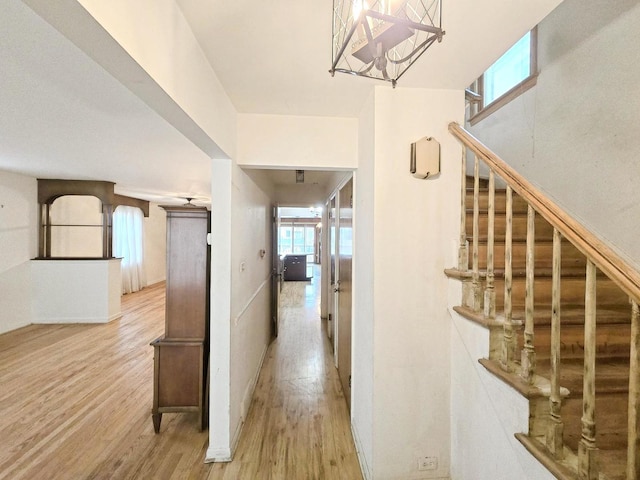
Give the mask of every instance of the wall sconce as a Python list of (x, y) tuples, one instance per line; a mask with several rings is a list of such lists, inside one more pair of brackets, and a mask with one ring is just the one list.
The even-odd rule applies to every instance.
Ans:
[(433, 137), (425, 137), (411, 144), (410, 172), (415, 178), (426, 179), (440, 173), (440, 144)]

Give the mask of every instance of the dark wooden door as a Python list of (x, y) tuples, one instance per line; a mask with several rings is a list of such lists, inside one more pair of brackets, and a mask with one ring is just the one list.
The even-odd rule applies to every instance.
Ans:
[(272, 331), (273, 335), (277, 337), (278, 333), (279, 315), (279, 307), (282, 276), (282, 264), (279, 253), (279, 231), (280, 229), (279, 208), (276, 204), (273, 208), (272, 225), (272, 255), (271, 294)]

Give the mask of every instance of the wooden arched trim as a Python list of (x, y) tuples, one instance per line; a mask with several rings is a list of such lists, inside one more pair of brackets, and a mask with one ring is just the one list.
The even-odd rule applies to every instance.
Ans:
[(149, 214), (149, 202), (125, 196), (114, 194), (115, 183), (106, 181), (67, 180), (61, 179), (38, 179), (38, 202), (40, 206), (39, 213), (39, 258), (51, 258), (51, 227), (50, 206), (58, 197), (70, 195), (81, 195), (97, 197), (102, 203), (103, 225), (102, 224), (103, 250), (102, 258), (112, 258), (112, 218), (114, 209), (121, 204), (140, 208), (147, 218)]

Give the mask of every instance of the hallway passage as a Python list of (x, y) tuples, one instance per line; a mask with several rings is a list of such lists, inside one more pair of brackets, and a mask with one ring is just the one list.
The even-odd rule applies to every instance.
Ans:
[(210, 480), (261, 479), (284, 480), (334, 479), (357, 480), (362, 478), (350, 429), (349, 415), (326, 333), (326, 323), (320, 320), (320, 290), (319, 267), (315, 266), (315, 277), (309, 282), (284, 282), (281, 298), (279, 336), (269, 347), (257, 384), (253, 401), (232, 463), (214, 465), (209, 476)]

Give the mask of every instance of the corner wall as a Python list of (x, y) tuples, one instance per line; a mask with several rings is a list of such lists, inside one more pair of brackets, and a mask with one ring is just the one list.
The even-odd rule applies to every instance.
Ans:
[[(231, 160), (212, 160), (212, 204), (211, 261), (211, 371), (210, 424), (209, 445), (206, 456), (207, 461), (231, 461), (251, 400), (257, 378), (271, 335), (271, 313), (270, 309), (271, 289), (270, 279), (271, 267), (271, 198), (257, 185), (254, 171), (250, 176)], [(267, 251), (263, 258), (260, 254), (261, 250)]]
[(28, 325), (32, 323), (30, 259), (37, 255), (37, 227), (38, 223), (37, 186), (36, 178), (0, 171), (0, 333), (2, 333)]
[[(455, 262), (458, 224), (460, 147), (447, 130), (449, 121), (461, 121), (464, 114), (464, 91), (377, 87), (373, 97), (364, 108), (360, 118), (359, 163), (355, 178), (354, 314), (353, 427), (365, 475), (375, 480), (449, 478), (450, 410), (450, 319), (447, 313), (447, 282), (443, 269)], [(433, 136), (441, 143), (442, 174), (427, 180), (414, 179), (409, 171), (410, 144), (425, 136)], [(419, 471), (417, 461), (422, 456), (438, 456), (438, 468), (434, 471)]]
[[(239, 167), (234, 164), (232, 174), (233, 181), (232, 200), (232, 235), (233, 241), (231, 267), (232, 296), (231, 307), (231, 352), (230, 429), (232, 433), (231, 442), (234, 449), (239, 437), (240, 430), (247, 415), (260, 369), (271, 338), (271, 268), (272, 202), (268, 195)], [(265, 255), (261, 257), (261, 251), (265, 251)]]
[[(374, 298), (373, 279), (375, 274), (374, 267), (374, 220), (375, 130), (375, 96), (373, 91), (362, 109), (359, 119), (358, 142), (358, 168), (354, 176), (354, 192), (352, 289), (353, 293), (352, 306), (352, 402), (351, 418), (353, 435), (364, 479), (369, 480), (373, 478), (373, 420), (374, 360)], [(325, 248), (328, 257), (329, 248)]]

